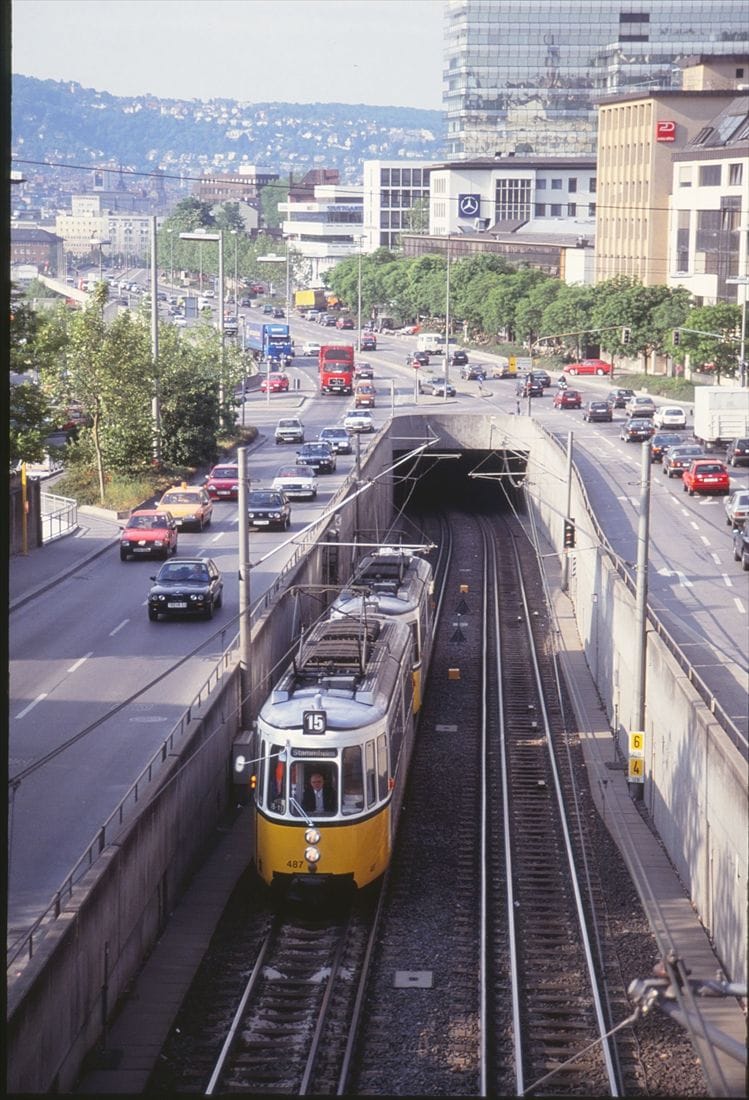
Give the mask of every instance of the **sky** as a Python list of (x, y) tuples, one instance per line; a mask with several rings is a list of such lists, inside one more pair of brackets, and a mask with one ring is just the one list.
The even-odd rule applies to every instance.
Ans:
[(150, 93), (160, 98), (198, 99), (224, 98), (255, 102), (335, 102), (442, 109), (442, 0), (12, 0), (12, 72), (26, 76), (76, 82), (85, 87), (127, 96)]

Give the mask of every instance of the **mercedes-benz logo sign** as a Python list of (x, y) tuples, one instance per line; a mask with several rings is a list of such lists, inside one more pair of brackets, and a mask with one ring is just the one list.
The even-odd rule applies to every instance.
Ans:
[(459, 215), (463, 217), (473, 217), (478, 216), (480, 207), (480, 196), (476, 194), (459, 195), (458, 206)]

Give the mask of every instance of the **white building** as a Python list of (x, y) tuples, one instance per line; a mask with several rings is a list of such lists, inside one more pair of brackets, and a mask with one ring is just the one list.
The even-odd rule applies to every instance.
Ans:
[[(149, 254), (150, 215), (126, 211), (118, 212), (109, 210), (103, 205), (101, 196), (94, 194), (71, 196), (71, 214), (57, 214), (55, 221), (55, 233), (63, 239), (65, 252), (82, 258), (94, 253), (98, 256), (100, 245), (103, 256), (121, 256), (124, 262), (129, 265), (146, 260)], [(157, 228), (162, 220), (157, 219)]]
[(414, 206), (429, 199), (429, 179), (432, 162), (404, 160), (373, 160), (363, 162), (363, 201), (365, 242), (364, 251), (371, 252), (382, 246), (392, 250), (400, 247), (400, 235), (402, 231), (412, 231), (416, 228), (411, 225), (411, 212)]
[(278, 210), (287, 216), (282, 225), (283, 235), (289, 247), (309, 263), (312, 285), (320, 284), (324, 273), (342, 260), (358, 254), (365, 244), (363, 240), (363, 193), (361, 188), (324, 184), (315, 186), (313, 201), (279, 203)]

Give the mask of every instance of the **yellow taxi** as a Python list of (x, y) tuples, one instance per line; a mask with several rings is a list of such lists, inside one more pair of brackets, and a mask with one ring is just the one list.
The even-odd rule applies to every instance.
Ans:
[(159, 510), (167, 511), (171, 513), (178, 527), (194, 526), (200, 531), (211, 523), (213, 508), (213, 504), (209, 495), (205, 488), (198, 486), (193, 486), (184, 482), (179, 485), (173, 486), (164, 493), (157, 506)]

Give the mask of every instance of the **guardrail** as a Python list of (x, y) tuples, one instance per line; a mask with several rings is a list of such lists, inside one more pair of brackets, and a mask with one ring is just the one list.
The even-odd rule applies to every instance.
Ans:
[(41, 491), (40, 498), (42, 529), (42, 542), (46, 543), (61, 537), (77, 526), (78, 520), (78, 505), (76, 500)]

